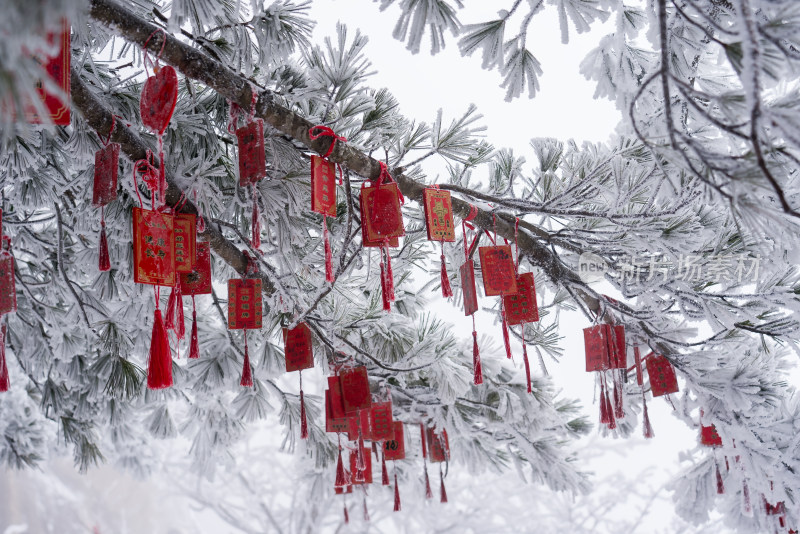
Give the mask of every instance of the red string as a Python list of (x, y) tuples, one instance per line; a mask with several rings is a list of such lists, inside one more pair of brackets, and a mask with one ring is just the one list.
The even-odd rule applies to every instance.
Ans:
[[(336, 135), (334, 131), (329, 127), (322, 125), (316, 125), (309, 129), (309, 136), (311, 140), (316, 140), (322, 137), (331, 137), (333, 138), (327, 151), (322, 157), (326, 159), (331, 155), (335, 147), (336, 140), (346, 143), (348, 141), (345, 137)], [(319, 133), (314, 133), (315, 130), (319, 130)]]
[(464, 219), (462, 219), (466, 222), (470, 222), (475, 219), (478, 213), (478, 208), (470, 203), (470, 210), (468, 216)]
[(519, 218), (515, 218), (515, 230), (514, 239), (516, 254), (516, 273), (518, 276), (520, 258), (519, 257), (518, 234), (519, 222)]
[(160, 32), (164, 34), (164, 38), (162, 41), (161, 49), (156, 57), (156, 62), (151, 61), (150, 59), (150, 63), (153, 67), (154, 71), (158, 68), (158, 61), (161, 57), (163, 53), (167, 38), (167, 35), (164, 29), (158, 28), (153, 31), (145, 42), (143, 47), (144, 49), (144, 63), (145, 69), (149, 78), (149, 71), (147, 71), (147, 61), (149, 60), (149, 56), (147, 53), (148, 48), (148, 44), (153, 37), (156, 33)]
[[(387, 166), (384, 162), (379, 162), (380, 167), (381, 171), (376, 184), (378, 187), (384, 183), (384, 179), (386, 179), (386, 183), (395, 183), (395, 181), (389, 172)], [(404, 197), (402, 193), (398, 187), (398, 192), (400, 203), (404, 205)]]
[[(134, 188), (140, 203), (140, 207), (144, 208), (143, 202), (138, 188), (137, 173), (143, 165), (144, 168), (143, 174), (148, 174), (155, 170), (155, 169), (149, 161), (152, 156), (151, 150), (147, 150), (146, 157), (145, 159), (141, 159), (135, 162), (133, 166), (133, 176)], [(154, 188), (150, 186), (147, 180), (145, 180), (146, 184), (151, 191), (151, 195), (154, 195)]]
[(98, 133), (98, 137), (99, 137), (101, 142), (104, 146), (108, 146), (108, 145), (111, 140), (112, 135), (116, 124), (116, 115), (112, 114), (112, 122), (110, 130), (108, 135), (106, 139), (104, 140)]

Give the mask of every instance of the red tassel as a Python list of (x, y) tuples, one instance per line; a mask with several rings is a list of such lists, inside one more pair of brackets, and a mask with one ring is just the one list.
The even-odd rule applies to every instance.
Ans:
[[(248, 346), (247, 339), (247, 335), (245, 331), (244, 354), (244, 360), (242, 374), (240, 382), (240, 386), (247, 387), (252, 387), (253, 385), (251, 366), (250, 363)], [(302, 403), (302, 392), (301, 394), (301, 405)], [(301, 412), (302, 415), (302, 409)]]
[(326, 281), (332, 283), (334, 282), (334, 278), (332, 262), (332, 253), (329, 238), (329, 234), (326, 219), (328, 218), (323, 215), (323, 235), (325, 258), (325, 263)]
[(252, 232), (251, 241), (251, 246), (255, 249), (259, 249), (261, 244), (260, 229), (260, 220), (258, 203), (255, 184), (253, 184), (253, 205), (251, 227)]
[(608, 387), (606, 385), (605, 392), (605, 397), (606, 409), (608, 416), (610, 420), (607, 427), (611, 430), (615, 429), (617, 425), (615, 420), (613, 407), (609, 397)]
[(363, 501), (363, 509), (364, 521), (370, 521), (370, 518), (367, 506), (366, 500), (366, 496), (364, 494)]
[(643, 434), (646, 439), (650, 439), (654, 437), (654, 432), (650, 422), (646, 401), (643, 393)]
[(511, 359), (512, 355), (510, 343), (508, 327), (504, 310), (501, 305), (502, 328), (503, 338), (507, 359)]
[(176, 295), (175, 310), (175, 326), (174, 330), (178, 339), (181, 340), (185, 338), (185, 320), (184, 316), (182, 292), (179, 276), (177, 282), (172, 292)]
[(717, 466), (715, 461), (716, 480), (717, 488), (717, 494), (724, 494), (724, 485), (720, 470), (719, 471), (719, 466)]
[[(449, 278), (446, 267), (445, 255), (442, 249), (441, 259), (441, 274), (440, 272), (442, 294), (444, 298), (448, 298), (453, 296), (453, 292), (449, 280)], [(442, 243), (442, 247), (443, 249), (443, 241)]]
[(349, 516), (347, 507), (345, 502), (345, 504), (343, 509), (344, 513), (344, 520), (345, 524), (349, 524)]
[(189, 359), (199, 359), (199, 347), (197, 327), (196, 311), (195, 307), (194, 296), (192, 296), (193, 307), (192, 320), (193, 318), (190, 338), (190, 342)]
[(344, 488), (347, 484), (344, 471), (342, 459), (342, 451), (340, 446), (339, 448), (337, 464), (336, 473), (336, 478), (334, 486), (338, 488)]
[(390, 484), (387, 467), (386, 465), (385, 454), (382, 454), (382, 485), (386, 486), (390, 485)]
[(524, 325), (523, 327), (523, 359), (525, 368), (527, 385), (527, 393), (532, 393), (531, 375), (530, 370), (530, 366), (525, 342), (524, 341)]
[(397, 475), (395, 471), (394, 476), (394, 511), (397, 512), (401, 510), (401, 503), (398, 484)]
[(393, 281), (393, 274), (391, 262), (391, 258), (388, 246), (385, 246), (384, 249), (386, 253), (386, 281), (388, 292), (388, 297), (391, 302), (396, 301)]
[(600, 423), (606, 425), (610, 424), (610, 420), (608, 412), (607, 403), (606, 405), (607, 399), (605, 385), (601, 377), (600, 402)]
[(616, 376), (614, 378), (614, 388), (613, 392), (614, 402), (614, 414), (617, 419), (625, 418), (625, 415), (623, 405), (623, 396), (621, 391), (622, 387), (618, 380)]
[(426, 499), (431, 499), (432, 497), (432, 493), (428, 474), (427, 467), (426, 465), (425, 468), (425, 495)]
[(0, 327), (0, 392), (7, 392), (10, 386), (9, 376), (6, 359), (5, 341), (7, 328), (6, 324), (2, 324)]
[(300, 407), (301, 429), (301, 439), (308, 439), (309, 435), (308, 430), (306, 411), (304, 400), (304, 394), (302, 388), (300, 391)]
[(752, 509), (749, 488), (746, 479), (743, 483), (743, 489), (742, 493), (743, 499), (743, 513), (749, 517), (752, 513)]
[(382, 298), (383, 310), (387, 312), (391, 310), (391, 306), (389, 298), (389, 291), (387, 285), (386, 279), (385, 268), (383, 261), (381, 264), (381, 282)]
[(151, 343), (148, 366), (148, 377), (147, 381), (149, 389), (161, 389), (173, 386), (172, 371), (172, 361), (168, 338), (160, 309), (156, 308), (154, 315), (154, 323), (152, 331)]
[(169, 297), (168, 302), (166, 313), (164, 318), (165, 322), (165, 329), (176, 331), (176, 323), (175, 319), (177, 300), (176, 288), (173, 287)]
[(105, 226), (105, 222), (101, 220), (101, 228), (99, 250), (99, 270), (104, 272), (110, 270), (110, 261), (107, 238), (106, 233)]
[(447, 503), (448, 501), (446, 490), (443, 477), (443, 474), (440, 467), (440, 502), (443, 503)]
[(483, 383), (482, 369), (479, 350), (477, 339), (477, 332), (473, 329), (473, 356), (474, 378), (474, 384), (479, 385)]

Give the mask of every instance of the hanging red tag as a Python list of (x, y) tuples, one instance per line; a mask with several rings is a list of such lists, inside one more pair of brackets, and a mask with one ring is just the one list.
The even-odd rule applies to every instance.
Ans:
[(440, 433), (435, 431), (435, 429), (430, 428), (426, 430), (426, 439), (429, 453), (428, 458), (430, 462), (435, 463), (448, 461), (450, 456), (449, 441), (446, 430), (444, 430)]
[(395, 238), (405, 235), (400, 204), (400, 193), (396, 183), (389, 183), (378, 186), (366, 187), (362, 185), (360, 202), (361, 206), (362, 232), (362, 238), (369, 242), (383, 242), (387, 239)]
[(228, 329), (262, 329), (262, 284), (260, 279), (229, 279), (228, 284)]
[(394, 428), (392, 414), (392, 407), (391, 402), (385, 402), (383, 403), (373, 403), (370, 412), (370, 417), (371, 439), (375, 441), (380, 441), (391, 440), (394, 435)]
[(607, 337), (609, 325), (605, 324), (601, 324), (583, 329), (584, 334), (586, 361), (586, 371), (589, 372), (606, 370), (610, 368), (610, 364), (609, 347)]
[(180, 273), (192, 273), (196, 257), (196, 219), (195, 215), (189, 214), (174, 214), (175, 230), (175, 255), (176, 271)]
[(707, 426), (701, 426), (701, 444), (707, 446), (714, 447), (723, 446), (722, 440), (717, 431), (715, 425), (711, 424), (713, 425)]
[(335, 391), (329, 389), (325, 391), (326, 413), (326, 432), (348, 432), (349, 428), (349, 423), (348, 419), (344, 414), (344, 409), (341, 403), (341, 398), (340, 393), (337, 403)]
[(484, 287), (485, 296), (509, 295), (517, 292), (516, 273), (511, 247), (508, 245), (502, 245), (498, 246), (488, 246), (479, 248), (482, 275)]
[(455, 233), (450, 192), (433, 188), (425, 188), (423, 191), (423, 203), (428, 239), (434, 241), (444, 241), (451, 242), (455, 241)]
[(679, 390), (677, 379), (672, 365), (665, 356), (657, 355), (652, 355), (646, 358), (646, 364), (647, 370), (650, 380), (651, 389), (653, 397), (657, 397), (667, 394), (678, 392)]
[(460, 268), (460, 272), (463, 298), (464, 310), (466, 316), (474, 314), (478, 309), (477, 291), (476, 288), (474, 270), (474, 262), (471, 260), (467, 260)]
[(238, 145), (239, 171), (240, 174), (239, 181), (240, 186), (244, 187), (257, 182), (266, 176), (266, 157), (264, 136), (263, 129), (263, 120), (257, 119), (236, 130)]
[(360, 432), (368, 431), (368, 426), (365, 430), (361, 428), (361, 411), (358, 410), (349, 415), (346, 417), (347, 421), (347, 430), (348, 440), (353, 441), (357, 441), (359, 437)]
[(301, 323), (293, 329), (288, 330), (285, 340), (285, 354), (286, 372), (297, 371), (313, 367), (314, 365), (312, 346), (312, 336), (309, 328), (305, 323)]
[(517, 293), (503, 296), (503, 304), (508, 325), (518, 325), (524, 323), (537, 322), (539, 319), (534, 280), (533, 273), (525, 273), (517, 276)]
[(211, 271), (211, 259), (210, 244), (207, 242), (196, 242), (195, 260), (192, 271), (188, 273), (181, 273), (181, 290), (183, 294), (188, 296), (193, 295), (212, 294)]
[(133, 207), (134, 273), (134, 282), (139, 283), (166, 286), (174, 286), (176, 281), (174, 231), (174, 217), (164, 213)]
[(101, 207), (106, 205), (117, 198), (118, 170), (118, 166), (120, 147), (119, 143), (111, 143), (95, 153), (95, 159), (93, 197), (92, 204), (97, 207)]
[(17, 307), (15, 284), (14, 265), (14, 259), (11, 253), (3, 249), (0, 253), (0, 315), (16, 311)]
[(386, 460), (400, 460), (405, 459), (404, 426), (402, 422), (398, 421), (393, 421), (393, 437), (385, 441), (383, 445), (384, 454)]
[[(342, 494), (349, 494), (353, 493), (353, 487), (352, 485), (348, 485), (345, 487), (335, 487), (335, 494), (339, 495)], [(350, 472), (346, 472), (346, 477), (349, 481), (351, 478), (351, 476)], [(347, 510), (347, 508), (345, 508), (345, 513)]]
[(625, 337), (625, 330), (623, 325), (617, 325), (613, 326), (609, 326), (608, 332), (610, 341), (610, 345), (613, 350), (610, 351), (610, 368), (615, 369), (627, 369), (627, 353)]
[(360, 477), (356, 476), (357, 467), (356, 469), (357, 457), (358, 455), (356, 450), (350, 450), (350, 471), (353, 485), (371, 484), (373, 482), (372, 471), (372, 455), (365, 452), (363, 456), (364, 460), (364, 469), (362, 472), (363, 480), (356, 480)]
[[(49, 77), (59, 88), (63, 94), (54, 94), (47, 91), (43, 84), (37, 87), (37, 93), (42, 100), (53, 124), (65, 126), (70, 124), (70, 94), (71, 58), (70, 27), (66, 19), (62, 24), (62, 31), (58, 33), (48, 33), (47, 38), (48, 44), (53, 45), (58, 39), (59, 47), (54, 56), (47, 57), (44, 63), (44, 67)], [(32, 107), (28, 105), (26, 111), (26, 117), (28, 121), (34, 124), (43, 122)]]
[(339, 375), (345, 413), (350, 414), (358, 410), (370, 408), (371, 402), (371, 397), (366, 367), (361, 366), (351, 369), (343, 369)]
[(319, 156), (311, 155), (311, 209), (316, 213), (332, 217), (336, 217), (336, 184), (335, 167), (333, 163)]
[(143, 125), (158, 134), (163, 134), (167, 127), (173, 114), (177, 102), (178, 92), (178, 79), (175, 69), (168, 65), (158, 69), (152, 76), (148, 77), (143, 87), (140, 102), (140, 112)]

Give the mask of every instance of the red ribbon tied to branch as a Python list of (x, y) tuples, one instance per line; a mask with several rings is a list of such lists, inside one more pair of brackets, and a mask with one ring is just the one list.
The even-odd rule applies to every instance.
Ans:
[[(311, 140), (316, 140), (322, 137), (331, 137), (333, 138), (327, 151), (322, 157), (327, 159), (330, 156), (334, 149), (336, 141), (347, 142), (346, 138), (342, 136), (338, 136), (331, 128), (323, 125), (316, 125), (309, 129), (309, 136)], [(320, 133), (313, 133), (318, 130)]]

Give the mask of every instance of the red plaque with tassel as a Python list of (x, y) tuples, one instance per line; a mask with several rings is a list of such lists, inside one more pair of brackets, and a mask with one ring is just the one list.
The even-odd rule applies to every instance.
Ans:
[(678, 392), (679, 390), (677, 379), (672, 365), (666, 357), (661, 355), (652, 355), (646, 359), (647, 370), (650, 380), (651, 390), (653, 397), (657, 397), (667, 394)]
[(433, 188), (425, 188), (423, 191), (423, 203), (428, 239), (432, 241), (444, 241), (451, 242), (455, 241), (455, 232), (450, 192)]
[(400, 460), (405, 459), (404, 427), (402, 422), (398, 421), (393, 421), (393, 437), (383, 442), (383, 449), (386, 460)]
[(610, 326), (606, 324), (601, 324), (583, 329), (584, 334), (586, 361), (586, 371), (589, 372), (606, 370), (610, 368), (610, 360), (608, 339)]
[(539, 319), (534, 280), (533, 273), (525, 273), (517, 276), (517, 293), (503, 296), (503, 304), (506, 316), (507, 323), (512, 326), (530, 322), (537, 322)]
[(484, 288), (485, 296), (509, 295), (517, 292), (516, 273), (511, 247), (508, 245), (494, 246), (480, 247), (479, 250)]
[(394, 435), (394, 427), (392, 415), (392, 407), (391, 402), (384, 402), (382, 403), (373, 403), (369, 413), (370, 417), (371, 439), (374, 441), (384, 441), (393, 439)]
[(400, 205), (400, 193), (396, 183), (390, 183), (368, 187), (365, 182), (361, 189), (362, 233), (366, 241), (383, 243), (387, 240), (405, 235), (402, 215)]
[(340, 379), (343, 402), (345, 413), (350, 414), (362, 409), (368, 409), (371, 405), (371, 396), (366, 367), (361, 366), (351, 369), (344, 369), (340, 374)]
[(722, 440), (717, 431), (714, 424), (707, 426), (701, 426), (701, 442), (704, 446), (715, 447), (719, 447), (723, 445)]
[(92, 204), (96, 207), (102, 207), (106, 205), (117, 198), (117, 191), (120, 144), (110, 143), (102, 149), (96, 152), (95, 157), (93, 192)]
[(151, 130), (160, 135), (164, 133), (173, 114), (177, 102), (178, 92), (178, 80), (176, 72), (173, 67), (168, 65), (157, 69), (153, 75), (148, 77), (143, 87), (140, 102), (140, 112), (143, 124)]
[(364, 468), (360, 473), (360, 477), (357, 471), (358, 452), (354, 450), (350, 450), (350, 471), (352, 474), (352, 485), (372, 484), (373, 480), (371, 454), (365, 452), (363, 455), (364, 463)]
[(332, 217), (336, 217), (336, 184), (335, 167), (333, 163), (320, 156), (311, 155), (311, 209), (316, 213)]
[(174, 234), (174, 217), (164, 213), (133, 207), (134, 273), (134, 282), (139, 283), (166, 286), (174, 286), (176, 280)]
[(309, 328), (305, 323), (301, 323), (294, 328), (288, 331), (285, 340), (285, 354), (286, 372), (297, 371), (313, 367), (314, 365), (312, 346), (312, 336)]
[(262, 325), (262, 291), (260, 279), (230, 279), (228, 283), (229, 303), (228, 314), (228, 329), (260, 329)]
[(189, 214), (174, 214), (175, 238), (175, 265), (177, 273), (192, 273), (196, 257), (196, 219), (195, 215)]
[(474, 270), (474, 262), (469, 259), (460, 267), (461, 282), (463, 297), (464, 311), (466, 316), (474, 314), (478, 309), (477, 291), (476, 288)]
[(243, 187), (257, 182), (266, 176), (266, 157), (263, 126), (263, 120), (257, 119), (236, 130), (238, 145), (239, 169), (240, 176), (239, 184)]
[(183, 272), (180, 274), (181, 282), (181, 290), (184, 295), (200, 295), (212, 293), (211, 272), (211, 259), (210, 244), (207, 242), (196, 242), (195, 261), (191, 272)]
[[(52, 45), (58, 39), (59, 47), (54, 56), (47, 57), (44, 66), (49, 77), (59, 88), (63, 95), (50, 93), (42, 83), (37, 91), (53, 124), (65, 126), (70, 124), (70, 111), (71, 107), (70, 92), (71, 60), (70, 27), (66, 19), (62, 24), (62, 31), (58, 33), (48, 33), (47, 38), (48, 44)], [(26, 117), (30, 123), (42, 123), (41, 119), (29, 104), (26, 110)]]
[(430, 428), (426, 432), (426, 439), (428, 447), (428, 458), (430, 462), (435, 463), (449, 461), (450, 454), (449, 441), (446, 430), (444, 430), (440, 433), (434, 429)]

